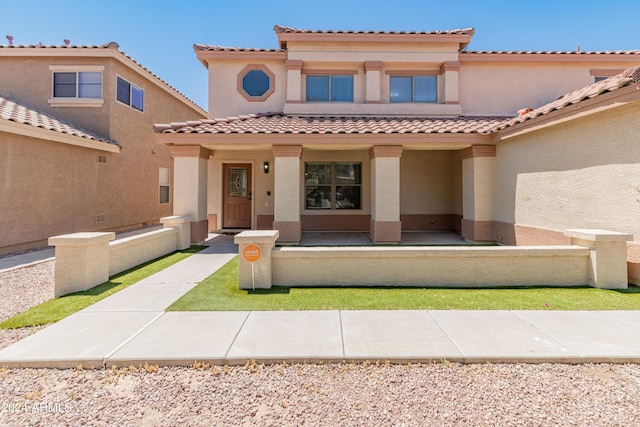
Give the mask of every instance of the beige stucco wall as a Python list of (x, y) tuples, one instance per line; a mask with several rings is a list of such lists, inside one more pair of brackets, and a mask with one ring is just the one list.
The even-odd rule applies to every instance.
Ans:
[(455, 177), (453, 158), (459, 157), (456, 151), (413, 151), (405, 150), (402, 155), (400, 164), (401, 174), (400, 186), (401, 190), (400, 207), (400, 214), (448, 214), (455, 213), (455, 191), (454, 187)]
[[(227, 60), (220, 60), (209, 64), (209, 101), (208, 114), (210, 118), (225, 117), (256, 113), (281, 112), (285, 103), (287, 87), (287, 71), (283, 60), (246, 59), (241, 61)], [(246, 66), (251, 64), (265, 65), (274, 75), (275, 90), (267, 99), (261, 102), (248, 101), (238, 90), (238, 76)]]
[(594, 83), (594, 77), (590, 71), (596, 69), (623, 70), (638, 63), (633, 61), (613, 63), (601, 62), (526, 62), (465, 62), (463, 54), (459, 75), (460, 99), (463, 115), (501, 115), (516, 116), (518, 110), (528, 107), (536, 108), (554, 100), (567, 93)]
[[(122, 147), (121, 152), (116, 154), (69, 146), (59, 143), (5, 134), (0, 134), (2, 157), (0, 161), (5, 191), (0, 194), (0, 225), (0, 248), (32, 242), (42, 241), (49, 236), (79, 231), (112, 230), (135, 227), (145, 223), (158, 222), (160, 218), (173, 214), (173, 195), (168, 204), (159, 204), (159, 167), (173, 169), (173, 161), (168, 147), (156, 143), (151, 125), (170, 121), (199, 119), (206, 117), (192, 106), (177, 99), (148, 78), (144, 72), (138, 73), (113, 58), (23, 57), (2, 57), (0, 59), (0, 93), (21, 103), (118, 142)], [(52, 65), (103, 65), (102, 97), (104, 102), (101, 107), (51, 107), (48, 101), (52, 96)], [(120, 76), (144, 90), (144, 113), (116, 101), (116, 76)], [(97, 162), (97, 155), (106, 155), (107, 164)], [(105, 223), (96, 223), (97, 215), (105, 215)]]
[(640, 194), (638, 190), (640, 183), (640, 123), (636, 119), (640, 113), (640, 103), (631, 106), (621, 107), (556, 126), (505, 140), (497, 144), (495, 189), (495, 217), (497, 221), (538, 228), (562, 231), (568, 228), (597, 228), (634, 234), (635, 241), (640, 240)]

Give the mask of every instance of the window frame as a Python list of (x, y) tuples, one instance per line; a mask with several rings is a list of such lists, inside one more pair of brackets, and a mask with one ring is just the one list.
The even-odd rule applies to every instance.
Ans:
[[(125, 105), (139, 112), (144, 113), (144, 90), (140, 87), (134, 84), (120, 75), (116, 75), (116, 83), (115, 88), (116, 94), (115, 98), (118, 103)], [(119, 85), (119, 80), (121, 80), (129, 85), (129, 103), (125, 102), (119, 99), (118, 93)], [(143, 107), (139, 108), (133, 105), (134, 103), (134, 89), (136, 89), (141, 92), (142, 106)]]
[[(158, 194), (158, 200), (160, 205), (166, 205), (171, 203), (171, 168), (159, 167)], [(167, 187), (167, 197), (166, 201), (163, 201), (163, 194), (162, 189)]]
[[(363, 193), (363, 162), (337, 161), (338, 162), (321, 161), (312, 161), (310, 162), (304, 162), (303, 187), (304, 197), (304, 210), (309, 211), (329, 211), (333, 212), (346, 211), (363, 211), (362, 201)], [(342, 207), (338, 207), (339, 202), (337, 199), (338, 189), (343, 187), (358, 187), (359, 191), (358, 199), (359, 203), (358, 207), (349, 208)], [(307, 176), (308, 172), (307, 165), (329, 165), (330, 183), (319, 183), (313, 184)], [(317, 190), (321, 187), (329, 187), (330, 197), (329, 206), (310, 207), (307, 200), (310, 193)], [(359, 175), (356, 179), (358, 183), (349, 183), (339, 182), (337, 175), (337, 165), (357, 165), (359, 171)]]
[[(104, 103), (104, 66), (78, 65), (50, 65), (49, 69), (51, 72), (51, 96), (48, 100), (50, 107), (101, 107)], [(100, 74), (100, 93), (98, 97), (83, 97), (79, 96), (81, 83), (80, 75), (83, 73), (93, 73)], [(56, 89), (55, 76), (59, 73), (71, 73), (75, 74), (74, 82), (75, 90), (74, 96), (55, 96)]]
[[(438, 103), (438, 77), (436, 74), (428, 73), (422, 73), (416, 74), (411, 72), (404, 74), (396, 74), (396, 73), (389, 75), (389, 103), (396, 104), (406, 103), (427, 104), (433, 104)], [(393, 100), (391, 95), (392, 89), (392, 80), (395, 78), (411, 78), (411, 101), (401, 100)], [(435, 93), (434, 94), (434, 100), (420, 101), (415, 101), (416, 95), (416, 78), (430, 78), (434, 80)]]
[[(246, 101), (253, 102), (262, 102), (266, 100), (275, 92), (276, 86), (276, 82), (275, 75), (269, 68), (262, 64), (249, 64), (242, 69), (237, 75), (237, 91)], [(243, 80), (248, 72), (258, 70), (264, 72), (267, 76), (269, 80), (269, 88), (262, 96), (250, 96), (244, 89), (243, 84)]]
[[(310, 103), (344, 103), (346, 104), (355, 102), (355, 76), (358, 71), (343, 70), (345, 71), (340, 70), (336, 71), (305, 71), (305, 102)], [(327, 78), (328, 90), (328, 98), (325, 100), (309, 100), (309, 77), (314, 78)], [(341, 78), (348, 77), (351, 81), (351, 91), (349, 100), (333, 100), (334, 97), (332, 89), (334, 84), (331, 80), (336, 77)]]

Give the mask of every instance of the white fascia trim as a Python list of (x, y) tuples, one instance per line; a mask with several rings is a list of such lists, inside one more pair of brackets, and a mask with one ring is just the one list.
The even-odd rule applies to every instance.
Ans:
[(93, 140), (79, 136), (62, 133), (47, 129), (35, 127), (31, 125), (5, 120), (0, 120), (0, 132), (6, 132), (39, 139), (67, 144), (102, 151), (116, 153), (120, 153), (120, 147), (110, 143)]

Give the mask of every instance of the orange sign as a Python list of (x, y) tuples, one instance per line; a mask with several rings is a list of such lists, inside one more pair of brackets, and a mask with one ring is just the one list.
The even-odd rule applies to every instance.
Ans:
[(243, 250), (243, 256), (245, 260), (252, 263), (259, 260), (261, 256), (261, 249), (258, 245), (254, 244), (248, 244)]

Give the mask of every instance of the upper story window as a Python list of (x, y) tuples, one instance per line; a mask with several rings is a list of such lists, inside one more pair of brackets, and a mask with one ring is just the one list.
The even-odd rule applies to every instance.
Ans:
[(52, 74), (52, 96), (48, 101), (50, 106), (55, 107), (101, 107), (104, 103), (102, 94), (103, 90), (103, 85), (102, 81), (104, 66), (94, 65), (52, 65), (48, 67)]
[(247, 101), (254, 102), (261, 102), (266, 100), (275, 90), (275, 76), (266, 66), (258, 64), (249, 64), (238, 74), (237, 83), (237, 90)]
[(140, 88), (132, 84), (120, 77), (117, 77), (117, 92), (116, 97), (118, 101), (127, 105), (137, 110), (142, 112), (144, 109), (144, 91)]
[(390, 76), (390, 102), (437, 102), (437, 76), (433, 75), (416, 75), (412, 76)]
[(53, 98), (85, 98), (102, 99), (102, 72), (74, 72), (62, 71), (53, 73)]
[(353, 75), (307, 75), (306, 80), (306, 98), (307, 102), (353, 102), (354, 98), (354, 79)]

